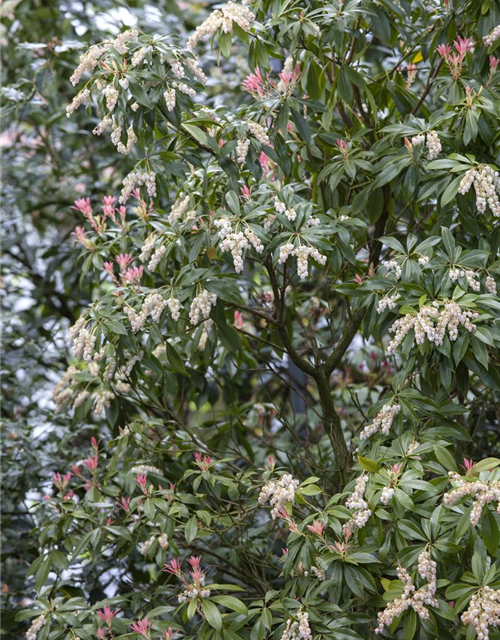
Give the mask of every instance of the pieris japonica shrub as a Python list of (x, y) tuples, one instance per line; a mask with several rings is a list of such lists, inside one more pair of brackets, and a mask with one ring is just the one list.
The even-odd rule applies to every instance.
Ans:
[(107, 195), (76, 194), (72, 211), (82, 282), (94, 282), (98, 293), (69, 331), (73, 360), (53, 390), (54, 410), (95, 426), (86, 457), (54, 472), (53, 488), (37, 506), (40, 554), (30, 567), (39, 597), (17, 617), (32, 620), (26, 638), (202, 638), (218, 640), (401, 638), (500, 638), (500, 459), (495, 457), (500, 389), (499, 271), (500, 163), (498, 156), (500, 7), (496, 0), (258, 1), (209, 6), (186, 39), (125, 28), (115, 37), (91, 44), (68, 79), (76, 88), (66, 114), (73, 119), (83, 107), (95, 120), (94, 135), (108, 138), (119, 155)]

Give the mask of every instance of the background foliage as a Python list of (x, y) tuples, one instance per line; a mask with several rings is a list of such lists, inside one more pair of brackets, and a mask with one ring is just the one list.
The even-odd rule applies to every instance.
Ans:
[[(4, 274), (2, 634), (6, 637), (70, 638), (149, 637), (226, 638), (372, 638), (386, 606), (396, 614), (381, 631), (386, 638), (474, 638), (483, 621), (494, 638), (498, 621), (498, 411), (499, 391), (498, 204), (498, 41), (483, 40), (500, 22), (497, 0), (259, 2), (248, 5), (256, 18), (194, 45), (199, 72), (185, 43), (215, 7), (189, 4), (6, 2), (2, 5)], [(75, 90), (69, 79), (86, 49), (132, 27), (140, 30), (122, 51), (113, 46)], [(133, 170), (155, 173), (156, 193), (144, 186), (119, 209), (123, 179)], [(115, 137), (91, 135), (110, 107), (98, 83), (116, 87)], [(91, 104), (66, 119), (66, 108), (85, 85)], [(407, 576), (426, 600), (423, 611), (403, 597)], [(399, 317), (407, 334), (396, 347), (390, 330)], [(68, 329), (80, 319), (72, 348), (67, 348)], [(129, 156), (117, 151), (134, 137), (138, 139)], [(242, 270), (234, 243), (245, 247)], [(184, 77), (179, 79), (172, 61), (182, 64)], [(280, 509), (268, 510), (272, 491)], [(201, 302), (199, 323), (192, 303)]]

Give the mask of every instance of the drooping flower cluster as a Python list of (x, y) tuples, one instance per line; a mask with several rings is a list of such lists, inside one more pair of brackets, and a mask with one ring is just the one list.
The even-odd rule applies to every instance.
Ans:
[(488, 586), (484, 586), (476, 593), (471, 598), (468, 609), (461, 615), (461, 621), (472, 626), (476, 632), (478, 640), (487, 640), (489, 637), (489, 627), (496, 627), (500, 626), (500, 590), (495, 590)]
[(492, 29), (483, 39), (483, 44), (484, 42), (485, 46), (490, 47), (494, 42), (500, 38), (500, 25), (498, 25)]
[(151, 272), (154, 272), (164, 257), (167, 251), (167, 247), (163, 244), (158, 247), (153, 254), (148, 264), (148, 267)]
[(259, 504), (263, 504), (269, 501), (272, 507), (271, 512), (272, 519), (275, 519), (280, 516), (280, 512), (285, 510), (287, 503), (293, 503), (295, 498), (295, 491), (299, 484), (299, 481), (295, 479), (290, 474), (286, 474), (275, 480), (271, 480), (265, 484), (260, 493), (258, 499)]
[(423, 144), (426, 140), (426, 144), (428, 152), (428, 156), (430, 160), (434, 159), (441, 153), (442, 147), (441, 142), (439, 136), (437, 132), (432, 130), (426, 134), (422, 133), (418, 134), (411, 139), (412, 146)]
[(250, 30), (251, 26), (255, 19), (255, 16), (247, 7), (229, 2), (213, 12), (210, 15), (201, 25), (197, 27), (193, 35), (188, 38), (188, 47), (191, 49), (195, 47), (198, 42), (207, 38), (214, 34), (217, 30), (222, 29), (223, 33), (231, 33), (233, 30), (233, 23), (235, 23), (242, 29), (247, 32)]
[(290, 618), (287, 621), (286, 626), (281, 637), (281, 640), (312, 640), (312, 634), (309, 623), (309, 614), (300, 609), (297, 613), (296, 619)]
[(30, 627), (26, 633), (26, 640), (36, 640), (37, 635), (40, 630), (47, 622), (45, 614), (42, 614), (33, 620)]
[(139, 34), (138, 30), (128, 30), (118, 35), (116, 39), (112, 40), (105, 40), (101, 45), (93, 45), (85, 53), (80, 56), (80, 63), (74, 72), (70, 79), (73, 86), (79, 83), (82, 75), (93, 71), (98, 64), (100, 57), (107, 51), (113, 48), (122, 55), (128, 52), (128, 47), (126, 43), (137, 38)]
[(312, 258), (322, 265), (326, 264), (326, 257), (319, 252), (317, 248), (311, 245), (303, 245), (295, 246), (291, 243), (286, 243), (280, 247), (278, 264), (283, 264), (292, 255), (297, 258), (297, 273), (300, 279), (304, 279), (308, 276), (309, 263), (308, 265), (309, 258)]
[(497, 287), (495, 279), (491, 276), (487, 276), (486, 280), (485, 281), (485, 288), (487, 292), (493, 295), (497, 295)]
[(391, 427), (395, 417), (400, 411), (401, 408), (399, 404), (392, 404), (390, 403), (383, 406), (381, 410), (377, 414), (370, 425), (366, 426), (360, 434), (360, 439), (363, 440), (367, 439), (380, 429), (383, 435), (387, 435)]
[(170, 224), (173, 224), (182, 218), (189, 208), (190, 200), (190, 196), (188, 195), (184, 196), (180, 195), (175, 201), (168, 216), (168, 220)]
[(388, 347), (387, 351), (391, 356), (403, 341), (408, 333), (413, 329), (415, 333), (415, 342), (422, 345), (426, 340), (437, 345), (441, 345), (447, 332), (450, 341), (455, 341), (458, 336), (458, 327), (462, 326), (469, 332), (475, 331), (476, 326), (470, 321), (479, 315), (476, 311), (463, 310), (458, 303), (452, 300), (446, 300), (443, 308), (440, 312), (438, 302), (424, 306), (415, 314), (410, 313), (399, 319), (389, 328), (389, 332), (395, 334)]
[(135, 333), (144, 327), (146, 321), (149, 316), (156, 322), (159, 322), (162, 313), (168, 302), (158, 293), (152, 293), (147, 296), (142, 305), (141, 310), (138, 314), (134, 308), (128, 305), (124, 305), (124, 311), (128, 318), (131, 324), (133, 332)]
[(156, 176), (154, 172), (150, 171), (148, 172), (144, 171), (134, 170), (125, 177), (123, 181), (123, 186), (119, 200), (123, 205), (128, 199), (137, 186), (145, 185), (148, 194), (151, 198), (155, 197), (157, 193), (156, 188)]
[(277, 197), (275, 197), (274, 204), (276, 211), (280, 214), (284, 214), (286, 218), (290, 221), (295, 221), (297, 214), (294, 208), (289, 208)]
[(500, 201), (498, 195), (500, 191), (500, 173), (487, 165), (480, 165), (479, 167), (470, 169), (466, 172), (459, 185), (458, 192), (463, 195), (467, 193), (473, 184), (476, 196), (476, 208), (479, 213), (485, 213), (487, 204), (495, 217), (500, 217)]
[(397, 300), (401, 297), (399, 293), (393, 293), (395, 294), (385, 296), (378, 301), (377, 308), (377, 313), (379, 314), (383, 313), (387, 309), (391, 310), (395, 308)]
[(470, 517), (471, 524), (476, 527), (482, 514), (483, 507), (491, 502), (497, 502), (497, 511), (500, 515), (500, 481), (487, 482), (480, 480), (469, 481), (458, 474), (454, 472), (449, 472), (450, 481), (456, 486), (451, 491), (446, 493), (443, 497), (443, 504), (448, 507), (452, 506), (465, 497), (472, 497), (474, 501)]
[(366, 475), (363, 474), (357, 478), (355, 488), (353, 492), (346, 501), (345, 505), (353, 514), (352, 518), (342, 526), (343, 535), (347, 537), (352, 534), (354, 529), (360, 529), (364, 527), (371, 515), (371, 511), (368, 507), (368, 504), (364, 497), (367, 481), (368, 480)]
[(220, 239), (219, 248), (224, 252), (230, 252), (232, 256), (236, 273), (242, 273), (244, 264), (243, 257), (244, 252), (252, 246), (259, 253), (263, 252), (264, 246), (258, 236), (252, 230), (248, 225), (243, 231), (238, 231), (233, 228), (233, 224), (230, 218), (225, 216), (214, 221), (214, 224), (218, 230), (218, 235)]
[(139, 550), (142, 556), (147, 556), (153, 544), (157, 542), (160, 547), (165, 550), (169, 547), (169, 540), (167, 534), (164, 533), (159, 535), (154, 534), (143, 543)]
[(84, 314), (82, 315), (69, 331), (69, 342), (72, 347), (74, 357), (78, 359), (82, 359), (86, 361), (90, 361), (93, 355), (97, 337), (96, 334), (87, 328), (87, 320)]
[(448, 275), (452, 282), (456, 282), (459, 277), (466, 279), (468, 285), (472, 290), (476, 291), (480, 291), (480, 284), (478, 280), (479, 274), (469, 269), (461, 269), (454, 267), (449, 270)]
[(205, 289), (203, 289), (193, 300), (191, 304), (189, 314), (191, 325), (198, 325), (202, 319), (208, 320), (210, 315), (211, 307), (215, 305), (217, 301), (217, 295)]
[(237, 162), (240, 164), (245, 162), (248, 152), (250, 144), (250, 140), (247, 138), (242, 138), (244, 139), (239, 139), (237, 143), (236, 150)]
[(420, 555), (418, 559), (418, 573), (423, 579), (427, 580), (427, 584), (417, 590), (413, 583), (409, 574), (405, 568), (399, 566), (397, 570), (399, 580), (403, 583), (404, 591), (402, 595), (389, 603), (383, 611), (378, 613), (378, 625), (374, 633), (379, 634), (404, 612), (411, 607), (417, 614), (421, 620), (429, 619), (429, 612), (426, 605), (431, 606), (438, 607), (439, 603), (435, 596), (436, 592), (436, 563), (431, 558), (429, 553), (426, 549)]
[(398, 281), (401, 277), (402, 273), (402, 268), (400, 264), (395, 260), (390, 260), (382, 263), (385, 267), (388, 275), (394, 275)]
[(380, 502), (385, 505), (389, 503), (393, 496), (395, 491), (395, 488), (390, 486), (385, 486), (382, 491), (380, 499)]
[(266, 131), (263, 126), (256, 122), (252, 121), (247, 122), (248, 129), (262, 145), (270, 145), (270, 139)]
[(153, 473), (158, 475), (162, 475), (162, 471), (156, 467), (151, 465), (141, 464), (140, 465), (136, 465), (130, 469), (130, 473), (137, 475), (146, 475), (149, 473)]

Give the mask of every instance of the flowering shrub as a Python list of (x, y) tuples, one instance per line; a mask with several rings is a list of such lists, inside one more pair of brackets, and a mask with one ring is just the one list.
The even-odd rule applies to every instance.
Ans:
[(496, 2), (439, 1), (290, 3), (256, 1), (247, 5), (229, 2), (204, 15), (184, 38), (142, 31), (141, 24), (91, 44), (68, 81), (80, 88), (65, 110), (71, 121), (85, 105), (96, 137), (109, 134), (116, 165), (107, 193), (76, 193), (71, 211), (81, 282), (93, 283), (95, 295), (70, 328), (71, 362), (53, 389), (54, 414), (91, 427), (85, 455), (54, 471), (51, 488), (35, 505), (40, 549), (29, 570), (37, 595), (16, 620), (31, 620), (26, 638), (164, 638), (249, 639), (488, 638), (500, 633), (500, 458), (483, 454), (490, 430), (498, 429), (500, 304), (497, 294), (500, 201), (497, 159), (499, 7)]

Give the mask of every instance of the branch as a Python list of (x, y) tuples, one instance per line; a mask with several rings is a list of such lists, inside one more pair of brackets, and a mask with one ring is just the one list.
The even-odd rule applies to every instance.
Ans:
[(422, 104), (429, 93), (433, 83), (444, 61), (443, 57), (439, 62), (436, 66), (433, 73), (429, 78), (427, 84), (423, 93), (417, 103), (412, 110), (410, 114), (415, 114), (419, 109)]

